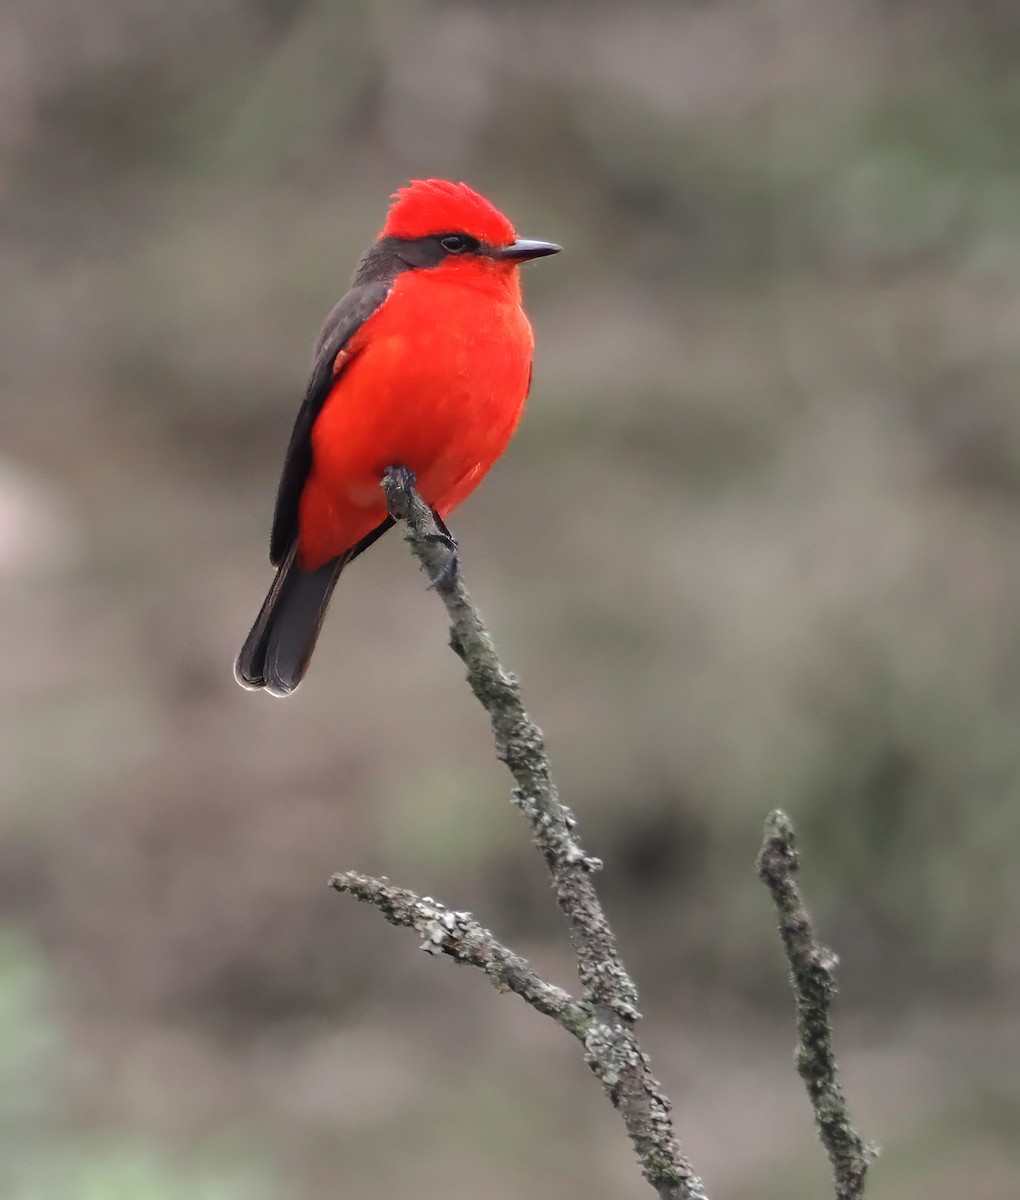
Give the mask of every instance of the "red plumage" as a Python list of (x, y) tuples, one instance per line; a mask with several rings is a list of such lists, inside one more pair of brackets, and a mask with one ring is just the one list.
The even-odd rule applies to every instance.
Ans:
[(466, 184), (437, 179), (415, 180), (391, 196), (393, 202), (380, 237), (417, 238), (430, 235), (457, 232), (466, 233), (481, 241), (496, 245), (508, 245), (517, 238), (513, 225), (494, 205)]
[(443, 518), (471, 493), (506, 447), (520, 419), (530, 383), (533, 334), (521, 304), (519, 263), (560, 249), (548, 243), (519, 241), (510, 220), (467, 184), (431, 179), (415, 181), (396, 193), (380, 238), (362, 257), (352, 289), (330, 316), (319, 342), (311, 382), (291, 440), (277, 502), (272, 547), (280, 572), (237, 662), (236, 674), (243, 685), (286, 695), (302, 678), (335, 581), (344, 565), (386, 529), (389, 521), (379, 481), (388, 467), (401, 466), (415, 472), (419, 495)]
[(301, 568), (311, 571), (355, 544), (387, 516), (379, 479), (389, 465), (405, 466), (416, 473), (418, 493), (444, 517), (470, 493), (505, 447), (519, 420), (527, 394), (533, 347), (532, 329), (521, 307), (517, 266), (494, 270), (460, 259), (428, 272), (406, 272), (397, 277), (388, 298), (351, 339), (345, 352), (351, 356), (333, 385), (312, 430), (313, 464), (301, 499), (298, 556)]

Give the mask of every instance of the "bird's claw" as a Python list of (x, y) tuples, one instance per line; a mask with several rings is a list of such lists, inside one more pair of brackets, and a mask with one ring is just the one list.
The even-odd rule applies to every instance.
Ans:
[[(388, 515), (395, 520), (410, 521), (412, 507), (415, 499), (416, 474), (407, 467), (392, 464), (383, 474), (381, 483), (386, 494)], [(434, 573), (430, 572), (430, 589), (446, 590), (456, 584), (460, 574), (458, 549), (457, 544), (440, 513), (435, 507), (431, 512), (436, 531), (418, 535), (425, 541), (441, 544), (447, 551), (445, 561)]]
[(381, 484), (386, 495), (387, 509), (390, 516), (396, 520), (407, 519), (410, 513), (416, 478), (414, 471), (402, 466), (392, 465), (384, 472)]
[(430, 579), (429, 589), (444, 590), (450, 588), (460, 579), (460, 563), (457, 543), (449, 532), (436, 532), (424, 535), (427, 541), (441, 544), (448, 551), (445, 561)]

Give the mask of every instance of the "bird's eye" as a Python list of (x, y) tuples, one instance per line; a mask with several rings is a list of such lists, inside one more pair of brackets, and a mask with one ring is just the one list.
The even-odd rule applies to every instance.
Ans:
[(440, 243), (445, 250), (450, 253), (461, 253), (472, 248), (472, 244), (477, 245), (474, 240), (464, 235), (456, 234), (452, 234), (444, 236), (440, 239)]

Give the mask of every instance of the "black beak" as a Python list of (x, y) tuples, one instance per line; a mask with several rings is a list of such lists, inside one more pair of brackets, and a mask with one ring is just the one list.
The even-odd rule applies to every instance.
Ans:
[(510, 245), (496, 249), (494, 256), (498, 258), (522, 262), (560, 252), (562, 247), (552, 243), (534, 240), (519, 239)]

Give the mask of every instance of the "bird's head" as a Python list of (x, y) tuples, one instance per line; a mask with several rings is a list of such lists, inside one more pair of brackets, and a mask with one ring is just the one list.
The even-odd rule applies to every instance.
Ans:
[(551, 243), (518, 238), (509, 219), (480, 194), (465, 184), (436, 179), (414, 181), (396, 192), (380, 240), (393, 246), (409, 268), (456, 268), (460, 264), (512, 273), (521, 262), (559, 252), (560, 246)]

